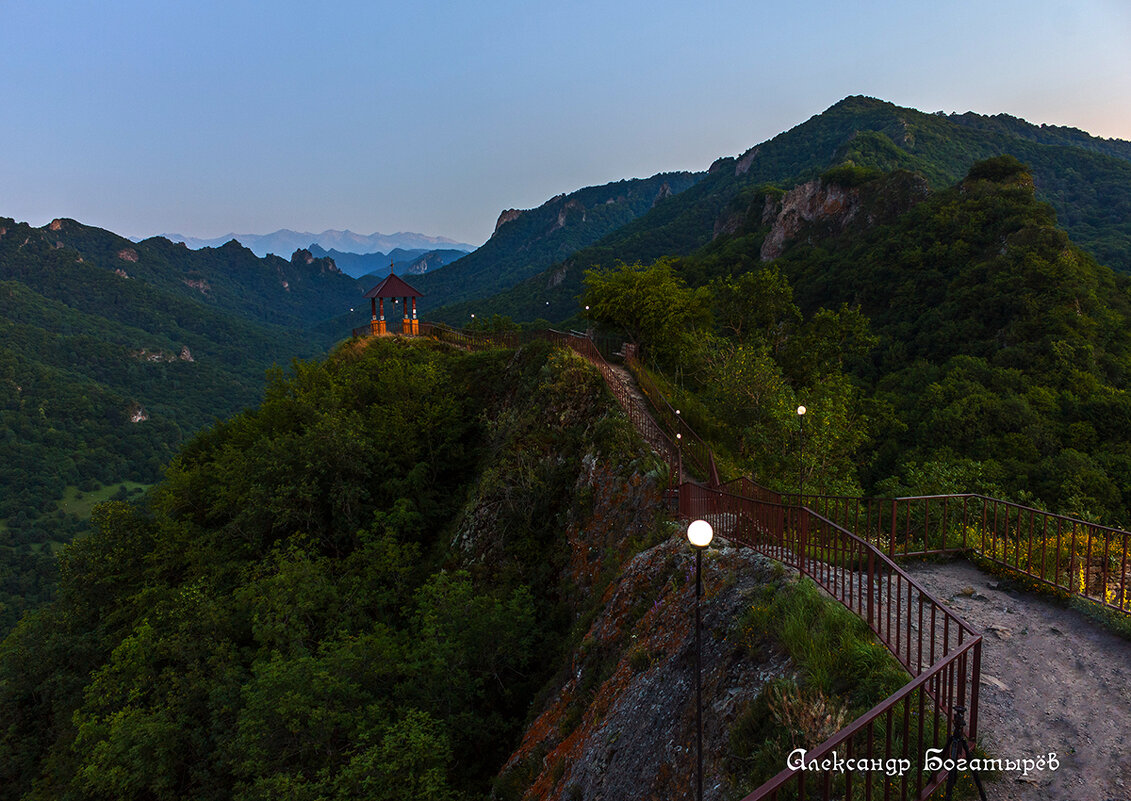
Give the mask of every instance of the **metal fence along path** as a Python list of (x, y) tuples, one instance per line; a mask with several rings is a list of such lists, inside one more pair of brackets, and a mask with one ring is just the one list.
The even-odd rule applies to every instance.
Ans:
[[(870, 541), (891, 556), (969, 553), (1050, 587), (1125, 614), (1131, 614), (1131, 565), (1128, 561), (1131, 533), (1113, 528), (982, 495), (968, 494), (882, 498), (812, 495), (806, 493), (801, 502)], [(783, 496), (786, 503), (799, 503), (796, 494)]]
[[(686, 483), (680, 489), (680, 514), (686, 519), (707, 519), (722, 536), (798, 569), (862, 619), (910, 674), (911, 682), (807, 754), (803, 767), (787, 767), (744, 799), (811, 798), (927, 798), (947, 779), (947, 770), (931, 770), (930, 754), (942, 753), (955, 729), (955, 722), (969, 713), (962, 735), (976, 741), (982, 636), (871, 544), (808, 508)], [(866, 770), (847, 769), (863, 764)]]

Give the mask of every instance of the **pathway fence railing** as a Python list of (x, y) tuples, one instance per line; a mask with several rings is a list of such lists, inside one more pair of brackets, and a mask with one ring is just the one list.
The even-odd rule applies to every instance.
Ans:
[(653, 409), (659, 422), (663, 425), (670, 437), (676, 439), (683, 457), (699, 478), (705, 481), (712, 486), (718, 486), (720, 482), (717, 468), (712, 450), (702, 438), (688, 425), (683, 417), (665, 397), (651, 376), (634, 357), (625, 358), (625, 365), (632, 373), (643, 395), (647, 398)]
[[(1125, 614), (1131, 614), (1131, 565), (1128, 558), (1131, 540), (1129, 532), (977, 494), (968, 494), (875, 498), (805, 494), (801, 503), (848, 528), (893, 557), (968, 552), (1046, 585)], [(784, 494), (783, 502), (797, 504), (799, 499), (796, 494)], [(767, 491), (750, 481), (744, 488), (752, 487), (755, 494)]]
[[(960, 707), (969, 711), (967, 737), (976, 739), (982, 636), (919, 585), (874, 545), (808, 508), (773, 500), (768, 490), (761, 499), (688, 483), (680, 489), (680, 513), (686, 519), (708, 519), (721, 537), (752, 548), (802, 572), (864, 621), (911, 675), (911, 682), (806, 755), (808, 766), (787, 767), (748, 796), (746, 801), (783, 798), (927, 798), (948, 777), (945, 769), (930, 769), (931, 748), (942, 754)], [(844, 770), (828, 764), (825, 759), (865, 760), (869, 769)], [(873, 765), (898, 766), (898, 775), (889, 775), (888, 769), (870, 770)]]

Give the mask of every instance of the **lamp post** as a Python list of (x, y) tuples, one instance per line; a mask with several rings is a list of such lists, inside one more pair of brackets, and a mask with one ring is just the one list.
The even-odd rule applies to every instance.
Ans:
[(681, 446), (682, 432), (682, 421), (680, 409), (675, 409), (677, 434), (676, 432), (677, 445), (680, 447), (679, 454), (679, 479), (682, 484), (682, 450)]
[(688, 539), (696, 554), (695, 640), (696, 702), (697, 752), (697, 771), (696, 775), (697, 789), (697, 801), (702, 801), (703, 794), (702, 708), (701, 663), (701, 630), (700, 601), (702, 593), (701, 574), (702, 553), (710, 544), (713, 538), (713, 528), (706, 520), (698, 519), (690, 523), (687, 530)]
[(803, 497), (803, 447), (804, 425), (804, 417), (807, 411), (805, 406), (801, 405), (797, 407), (797, 413), (799, 421), (799, 490), (798, 494), (799, 502), (799, 507), (804, 506)]

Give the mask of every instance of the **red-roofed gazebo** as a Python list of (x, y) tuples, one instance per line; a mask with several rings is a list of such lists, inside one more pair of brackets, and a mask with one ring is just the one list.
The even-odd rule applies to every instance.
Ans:
[[(384, 299), (404, 298), (404, 314), (402, 326), (402, 335), (419, 335), (419, 323), (417, 318), (416, 299), (423, 295), (389, 270), (390, 274), (363, 296), (371, 300), (372, 314), (370, 328), (372, 335), (384, 335), (388, 333), (384, 313)], [(411, 297), (411, 318), (409, 312), (409, 301)]]

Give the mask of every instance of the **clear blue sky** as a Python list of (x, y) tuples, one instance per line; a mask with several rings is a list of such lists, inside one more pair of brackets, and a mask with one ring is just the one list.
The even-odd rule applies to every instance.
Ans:
[(0, 0), (0, 214), (40, 225), (62, 215), (133, 236), (173, 231), (195, 236), (344, 227), (362, 233), (411, 230), (480, 244), (503, 208), (537, 206), (558, 192), (668, 170), (704, 170), (717, 156), (734, 155), (818, 113), (848, 94), (866, 94), (926, 111), (1007, 112), (1035, 122), (1074, 125), (1097, 135), (1131, 139), (1131, 3), (1126, 0), (988, 0), (861, 2), (815, 0), (672, 3), (654, 0), (336, 2), (312, 3)]

